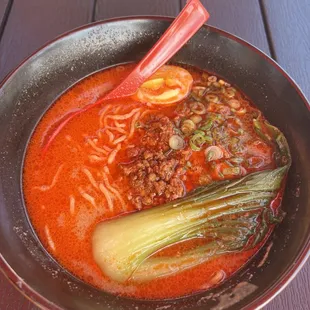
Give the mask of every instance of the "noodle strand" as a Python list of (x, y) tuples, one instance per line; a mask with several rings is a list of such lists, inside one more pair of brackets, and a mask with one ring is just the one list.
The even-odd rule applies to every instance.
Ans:
[(45, 225), (45, 228), (44, 228), (48, 243), (51, 249), (55, 252), (56, 250), (55, 244), (51, 237), (49, 229), (47, 225)]
[(108, 133), (109, 141), (112, 142), (113, 142), (114, 138), (114, 135), (111, 131), (107, 130), (106, 131), (107, 135)]
[(116, 119), (115, 122), (116, 127), (121, 128), (123, 128), (127, 126), (124, 124), (119, 123)]
[(70, 204), (69, 202), (70, 210), (71, 215), (74, 215), (75, 211), (75, 199), (73, 195), (70, 195), (69, 198)]
[(56, 185), (60, 172), (61, 174), (61, 170), (62, 170), (64, 165), (62, 163), (62, 166), (61, 164), (57, 170), (56, 174), (54, 176), (50, 185), (35, 186), (34, 189), (37, 189), (43, 192), (47, 191), (51, 189)]
[(99, 187), (91, 172), (86, 168), (83, 168), (82, 171), (88, 178), (90, 182), (94, 187), (94, 188), (98, 190), (99, 188)]
[(120, 201), (122, 207), (122, 211), (123, 209), (125, 212), (126, 206), (125, 208), (125, 203), (120, 194), (118, 190), (112, 186), (111, 185), (109, 182), (107, 175), (105, 173), (101, 173), (103, 174), (103, 179), (106, 186), (108, 190), (109, 190), (114, 194), (115, 194), (119, 201)]
[(109, 126), (106, 126), (105, 128), (110, 130), (114, 130), (121, 133), (125, 134), (126, 132), (127, 131), (121, 128)]
[(109, 209), (111, 210), (109, 211), (113, 211), (114, 207), (114, 205), (112, 199), (111, 194), (103, 184), (101, 183), (99, 186), (99, 187), (101, 191), (104, 195), (107, 201)]
[(79, 187), (78, 189), (82, 197), (86, 200), (92, 205), (97, 208), (97, 205), (96, 205), (94, 197), (85, 192), (82, 188)]
[(109, 109), (111, 106), (112, 105), (108, 105), (104, 107), (100, 112), (100, 116), (99, 121), (101, 129), (103, 126), (103, 119), (105, 115), (105, 114)]
[(133, 116), (136, 112), (140, 111), (140, 108), (135, 108), (137, 109), (134, 109), (129, 113), (122, 115), (110, 115), (106, 117), (114, 120), (125, 120)]
[(124, 135), (118, 138), (119, 139), (114, 140), (113, 144), (115, 145), (119, 143), (124, 141), (126, 138), (126, 136)]
[(106, 158), (107, 157), (103, 157), (96, 155), (93, 154), (89, 156), (89, 159), (91, 163), (95, 163), (104, 161)]
[(108, 164), (112, 164), (114, 161), (117, 154), (121, 147), (121, 143), (119, 143), (116, 147), (110, 154), (108, 158)]
[(138, 113), (134, 115), (132, 120), (131, 125), (130, 132), (128, 138), (131, 138), (133, 135), (136, 127), (135, 124), (136, 126), (136, 121), (137, 121), (140, 115), (140, 112), (138, 112)]
[(107, 155), (107, 151), (106, 151), (103, 149), (95, 145), (95, 144), (91, 139), (87, 139), (87, 143), (96, 151), (100, 153), (102, 153), (106, 155)]

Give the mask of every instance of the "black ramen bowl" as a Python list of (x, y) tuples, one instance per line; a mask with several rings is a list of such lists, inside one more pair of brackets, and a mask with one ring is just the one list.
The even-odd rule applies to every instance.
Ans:
[[(81, 281), (69, 273), (50, 256), (39, 241), (28, 218), (22, 192), (22, 178), (23, 160), (29, 139), (36, 125), (44, 113), (61, 94), (75, 83), (94, 72), (118, 64), (136, 61), (142, 58), (170, 24), (172, 20), (167, 18), (147, 18), (127, 18), (101, 22), (84, 27), (64, 35), (45, 46), (28, 59), (3, 82), (0, 93), (0, 266), (5, 275), (28, 297), (43, 308), (56, 309), (94, 310), (99, 309), (170, 309), (250, 309), (262, 307), (285, 287), (303, 265), (309, 255), (310, 241), (310, 165), (309, 161), (310, 147), (310, 116), (309, 105), (300, 90), (288, 75), (273, 61), (263, 53), (247, 43), (229, 34), (212, 27), (204, 26), (184, 48), (173, 58), (173, 62), (186, 63), (216, 73), (240, 88), (257, 106), (265, 115), (269, 121), (281, 129), (287, 138), (291, 149), (293, 162), (288, 178), (283, 203), (283, 208), (287, 214), (284, 220), (276, 229), (266, 245), (254, 259), (227, 282), (214, 289), (188, 297), (172, 300), (157, 301), (137, 300), (118, 297), (96, 289)], [(267, 259), (265, 253), (270, 249)]]

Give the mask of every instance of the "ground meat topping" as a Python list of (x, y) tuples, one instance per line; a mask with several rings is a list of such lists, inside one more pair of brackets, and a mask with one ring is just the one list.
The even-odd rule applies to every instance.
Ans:
[(141, 209), (145, 206), (162, 204), (162, 203), (176, 199), (185, 195), (185, 187), (183, 181), (185, 177), (185, 170), (179, 166), (180, 160), (172, 157), (167, 156), (162, 152), (150, 152), (149, 150), (145, 150), (139, 158), (132, 163), (122, 166), (123, 173), (128, 178), (130, 189), (128, 196), (137, 209)]
[(146, 116), (141, 122), (139, 129), (141, 137), (141, 145), (128, 149), (127, 154), (130, 159), (129, 163), (121, 165), (123, 173), (128, 180), (129, 186), (128, 198), (138, 210), (146, 206), (152, 206), (160, 204), (176, 199), (185, 195), (185, 187), (183, 181), (186, 179), (184, 166), (187, 159), (189, 158), (190, 154), (184, 150), (180, 151), (172, 151), (169, 147), (169, 140), (171, 136), (175, 134), (174, 127), (174, 123), (166, 116), (158, 114), (152, 114)]
[(167, 116), (150, 114), (144, 122), (144, 126), (140, 129), (144, 131), (143, 132), (142, 141), (141, 140), (142, 145), (147, 147), (148, 149), (167, 150), (169, 149), (169, 141), (170, 137), (174, 134), (174, 126), (171, 120)]

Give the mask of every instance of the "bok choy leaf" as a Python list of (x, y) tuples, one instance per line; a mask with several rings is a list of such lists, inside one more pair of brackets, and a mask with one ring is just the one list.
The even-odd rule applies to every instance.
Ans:
[[(240, 179), (217, 182), (193, 191), (183, 198), (173, 201), (161, 206), (145, 210), (100, 223), (96, 228), (93, 235), (93, 254), (96, 262), (103, 272), (115, 281), (122, 282), (129, 280), (143, 282), (177, 273), (224, 254), (251, 248), (263, 240), (269, 230), (271, 224), (281, 220), (281, 214), (274, 214), (269, 207), (281, 186), (282, 181), (288, 169), (288, 165), (277, 169), (250, 174)], [(178, 257), (156, 257), (155, 253), (168, 246), (193, 238), (205, 238), (207, 244), (186, 252)]]
[(276, 162), (278, 166), (285, 166), (283, 165), (291, 166), (291, 157), (289, 147), (286, 139), (283, 133), (279, 129), (272, 125), (266, 120), (262, 120), (259, 116), (258, 118), (253, 120), (254, 129), (259, 136), (267, 143), (275, 146), (275, 151), (276, 149), (275, 156)]

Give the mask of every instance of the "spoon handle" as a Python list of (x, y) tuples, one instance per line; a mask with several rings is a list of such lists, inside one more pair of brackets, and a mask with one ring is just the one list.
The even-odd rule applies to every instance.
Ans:
[(172, 57), (200, 28), (209, 17), (209, 14), (200, 2), (199, 0), (190, 0), (175, 20), (159, 40), (134, 69), (119, 85), (106, 95), (94, 103), (90, 104), (79, 110), (72, 113), (63, 121), (59, 125), (49, 138), (43, 149), (43, 154), (45, 154), (50, 145), (63, 128), (75, 117), (97, 105), (101, 104), (107, 100), (116, 99), (129, 96), (135, 94), (138, 89), (144, 81), (150, 77), (154, 73)]
[(190, 0), (186, 5), (178, 16), (163, 35), (146, 55), (138, 64), (135, 68), (121, 84), (105, 96), (105, 100), (110, 99), (114, 99), (131, 95), (135, 93), (141, 84), (153, 74), (173, 56), (178, 52), (209, 18), (209, 14), (199, 0)]

